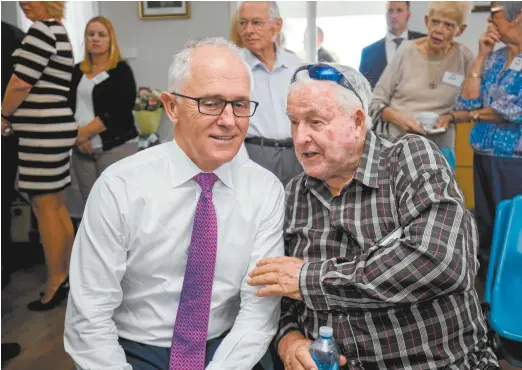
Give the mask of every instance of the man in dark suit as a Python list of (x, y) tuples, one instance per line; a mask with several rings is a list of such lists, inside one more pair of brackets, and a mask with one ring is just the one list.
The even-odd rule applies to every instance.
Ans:
[(396, 50), (404, 40), (410, 40), (426, 36), (424, 34), (413, 31), (407, 30), (408, 21), (411, 15), (409, 1), (389, 1), (387, 4), (387, 11), (386, 16), (388, 28), (388, 33), (384, 38), (364, 48), (362, 52), (359, 70), (368, 80), (373, 90), (387, 65), (392, 60)]

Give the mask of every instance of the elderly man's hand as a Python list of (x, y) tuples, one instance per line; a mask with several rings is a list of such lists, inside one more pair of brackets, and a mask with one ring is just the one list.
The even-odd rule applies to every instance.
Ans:
[(299, 287), (299, 280), (301, 268), (304, 264), (303, 260), (292, 257), (270, 257), (258, 261), (255, 268), (249, 274), (250, 278), (247, 283), (252, 286), (266, 286), (260, 289), (256, 293), (257, 296), (284, 296), (298, 300), (302, 300)]
[[(280, 356), (283, 361), (286, 370), (307, 370), (318, 369), (310, 354), (310, 347), (312, 340), (305, 338), (299, 331), (292, 331), (284, 336), (279, 343), (278, 349)], [(346, 365), (347, 361), (344, 356), (340, 356), (340, 366)]]

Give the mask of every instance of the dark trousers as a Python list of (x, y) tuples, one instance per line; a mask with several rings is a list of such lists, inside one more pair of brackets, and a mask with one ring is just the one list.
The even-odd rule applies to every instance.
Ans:
[(490, 250), (492, 241), (496, 207), (503, 200), (512, 198), (519, 194), (522, 194), (522, 159), (516, 158), (508, 158), (475, 154), (474, 157), (474, 180), (475, 214), (479, 236), (479, 257), (482, 272), (486, 271), (489, 260)]
[[(132, 366), (134, 370), (169, 370), (170, 348), (158, 347), (144, 344), (125, 339), (120, 337), (119, 342), (125, 353), (127, 362)], [(217, 349), (228, 332), (217, 338), (209, 340), (206, 347), (205, 366), (207, 366), (211, 361)], [(253, 370), (264, 370), (262, 366), (258, 363)]]

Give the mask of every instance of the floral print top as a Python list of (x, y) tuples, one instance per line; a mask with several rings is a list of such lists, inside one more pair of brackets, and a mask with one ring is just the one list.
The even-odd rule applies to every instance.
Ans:
[[(471, 130), (470, 143), (475, 153), (505, 157), (515, 157), (522, 158), (522, 71), (507, 68), (502, 72), (508, 57), (508, 48), (502, 48), (492, 53), (486, 62), (481, 83), (481, 89), (480, 98), (473, 100), (467, 100), (458, 95), (456, 103), (456, 110), (471, 110), (490, 107), (496, 112), (505, 118), (505, 123), (496, 123), (485, 121), (478, 121)], [(522, 59), (522, 52), (516, 56)]]

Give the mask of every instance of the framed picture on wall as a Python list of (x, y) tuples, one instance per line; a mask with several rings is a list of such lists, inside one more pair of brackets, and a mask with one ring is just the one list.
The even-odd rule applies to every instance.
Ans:
[(150, 20), (151, 19), (183, 19), (190, 18), (190, 1), (139, 1), (139, 15), (140, 19)]
[(490, 6), (490, 2), (488, 1), (473, 1), (473, 7), (472, 12), (489, 12), (491, 7)]

